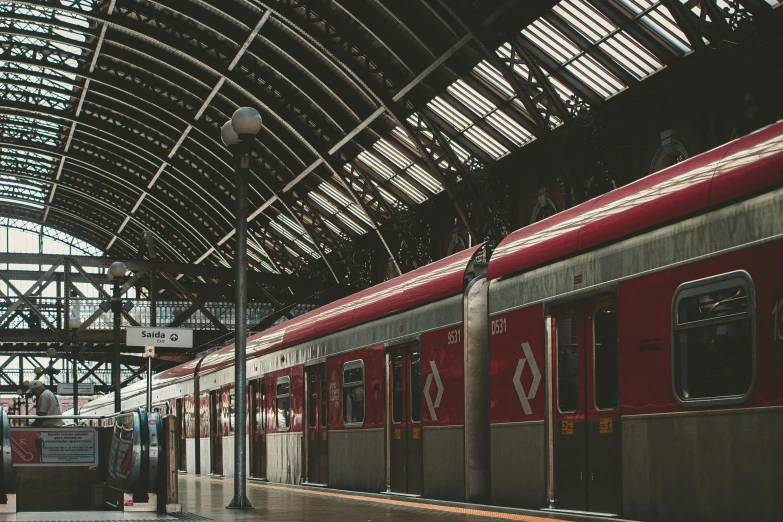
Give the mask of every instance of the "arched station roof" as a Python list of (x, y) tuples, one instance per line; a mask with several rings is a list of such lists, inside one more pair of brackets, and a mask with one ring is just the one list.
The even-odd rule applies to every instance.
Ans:
[(261, 112), (265, 124), (254, 145), (249, 200), (250, 259), (255, 271), (294, 274), (316, 262), (327, 276), (340, 279), (331, 262), (340, 246), (363, 234), (379, 234), (386, 245), (396, 215), (418, 206), (445, 191), (465, 223), (454, 187), (474, 172), (534, 140), (547, 137), (559, 127), (735, 30), (743, 20), (763, 15), (779, 5), (778, 0), (561, 0), (408, 0), (176, 0), (0, 0), (0, 215), (43, 223), (69, 233), (118, 257), (138, 258), (146, 232), (154, 235), (159, 258), (175, 262), (231, 265), (234, 207), (231, 156), (220, 142), (220, 127), (238, 107), (250, 104)]

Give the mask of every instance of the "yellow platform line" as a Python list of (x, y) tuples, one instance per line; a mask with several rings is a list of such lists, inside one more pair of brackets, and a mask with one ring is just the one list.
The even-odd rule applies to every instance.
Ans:
[[(468, 508), (413, 502), (395, 499), (388, 499), (341, 493), (319, 489), (302, 488), (268, 483), (264, 484), (253, 482), (248, 482), (247, 487), (261, 488), (295, 492), (301, 494), (318, 496), (385, 505), (403, 507), (427, 511), (443, 512), (481, 517), (524, 522), (569, 522), (564, 520), (551, 518)], [(223, 478), (188, 475), (180, 477), (182, 478), (210, 481), (223, 481), (228, 480)]]

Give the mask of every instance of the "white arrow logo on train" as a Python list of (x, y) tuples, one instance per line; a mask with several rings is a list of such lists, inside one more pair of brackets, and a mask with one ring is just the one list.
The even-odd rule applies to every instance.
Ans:
[[(431, 420), (436, 421), (438, 420), (435, 410), (440, 404), (443, 392), (443, 386), (434, 359), (429, 362), (433, 373), (428, 375), (425, 384), (425, 398), (430, 414)], [(438, 389), (434, 405), (430, 393), (430, 386), (434, 375), (437, 388)]]
[[(532, 411), (528, 399), (534, 399), (541, 380), (541, 374), (530, 347), (529, 343), (525, 342), (521, 344), (525, 357), (519, 359), (517, 367), (513, 379), (513, 383), (524, 411), (526, 415), (531, 415)], [(533, 380), (531, 384), (530, 390), (526, 395), (521, 380), (521, 376), (526, 363), (529, 359), (529, 368), (533, 374)]]

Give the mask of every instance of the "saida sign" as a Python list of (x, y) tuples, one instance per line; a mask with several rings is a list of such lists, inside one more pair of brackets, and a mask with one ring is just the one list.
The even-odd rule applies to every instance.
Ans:
[(127, 327), (126, 346), (143, 346), (152, 345), (163, 348), (193, 348), (193, 329), (177, 328), (139, 327)]

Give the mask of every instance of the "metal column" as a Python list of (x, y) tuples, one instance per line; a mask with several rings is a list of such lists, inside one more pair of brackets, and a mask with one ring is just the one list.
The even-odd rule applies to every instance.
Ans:
[(236, 292), (235, 317), (235, 419), (234, 455), (235, 461), (234, 496), (228, 508), (239, 509), (252, 507), (246, 496), (246, 418), (245, 414), (247, 398), (246, 368), (247, 302), (247, 174), (249, 168), (249, 143), (241, 141), (235, 154), (236, 188), (236, 209), (235, 288)]

